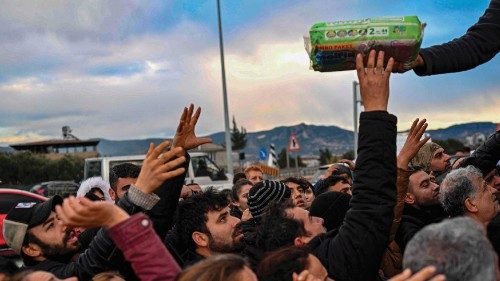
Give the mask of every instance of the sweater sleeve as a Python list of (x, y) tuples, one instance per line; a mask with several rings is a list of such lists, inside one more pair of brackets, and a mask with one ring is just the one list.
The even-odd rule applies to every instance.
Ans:
[(353, 196), (350, 202), (350, 208), (338, 233), (334, 238), (324, 240), (313, 252), (326, 267), (330, 277), (336, 280), (357, 280), (361, 281), (376, 280), (384, 251), (388, 247), (390, 230), (393, 222), (396, 193), (396, 128), (397, 118), (385, 112), (362, 112), (360, 118), (358, 158), (356, 164), (353, 188)]
[(114, 241), (116, 245), (123, 253), (125, 258), (131, 265), (136, 275), (142, 280), (175, 280), (176, 276), (180, 273), (180, 268), (154, 231), (151, 220), (144, 214), (137, 214), (109, 229), (108, 234)]
[(422, 76), (463, 71), (471, 69), (492, 59), (500, 50), (500, 0), (491, 0), (490, 4), (483, 15), (476, 24), (469, 28), (464, 35), (447, 43), (426, 48), (420, 49), (420, 54), (425, 62), (425, 66), (414, 69), (416, 74)]

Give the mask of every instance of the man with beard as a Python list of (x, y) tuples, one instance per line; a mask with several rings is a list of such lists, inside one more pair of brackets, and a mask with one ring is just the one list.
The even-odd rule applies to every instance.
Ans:
[(432, 142), (428, 142), (422, 146), (415, 157), (411, 161), (409, 165), (412, 169), (413, 168), (421, 169), (427, 172), (432, 172), (435, 178), (437, 183), (440, 184), (448, 172), (451, 170), (450, 157), (444, 150), (441, 146), (437, 144)]
[(18, 203), (8, 214), (4, 222), (4, 229), (7, 243), (14, 251), (22, 256), (25, 266), (29, 267), (41, 264), (46, 261), (41, 267), (37, 267), (37, 269), (50, 270), (50, 264), (49, 260), (58, 261), (64, 261), (69, 259), (78, 252), (79, 248), (77, 238), (74, 231), (70, 228), (60, 223), (59, 219), (54, 211), (56, 205), (62, 204), (63, 200), (60, 196), (56, 195), (46, 202), (36, 204), (32, 202), (26, 202)]
[(240, 222), (239, 219), (230, 215), (230, 211), (228, 198), (220, 193), (213, 189), (208, 189), (204, 193), (196, 194), (189, 198), (180, 202), (177, 213), (173, 235), (168, 235), (166, 243), (170, 250), (176, 253), (179, 262), (185, 267), (193, 264), (205, 258), (217, 253), (232, 253), (240, 251), (243, 245), (242, 241), (243, 235), (237, 228)]
[(398, 229), (395, 240), (403, 253), (406, 245), (417, 232), (430, 223), (438, 222), (444, 218), (443, 215), (442, 210), (439, 205), (439, 185), (435, 183), (434, 178), (423, 170), (416, 169), (409, 178), (408, 190), (404, 200), (405, 204), (400, 226)]
[[(129, 280), (136, 280), (132, 268), (123, 258), (115, 254), (115, 245), (104, 230), (99, 231), (87, 250), (79, 255), (74, 261), (70, 258), (79, 250), (77, 237), (73, 228), (63, 223), (53, 210), (64, 201), (61, 197), (55, 196), (44, 203), (26, 202), (21, 202), (9, 211), (3, 225), (3, 234), (6, 242), (12, 249), (22, 256), (26, 269), (47, 271), (52, 273), (59, 278), (67, 278), (75, 275), (81, 280), (89, 280), (96, 274), (111, 269), (117, 269), (128, 273), (123, 275)], [(125, 196), (117, 204), (128, 213), (133, 214), (141, 211), (150, 210), (159, 200), (158, 196), (154, 195), (154, 191), (165, 181), (185, 173), (185, 168), (178, 168), (185, 162), (184, 151), (181, 147), (174, 148), (167, 152), (163, 152), (171, 144), (167, 140), (156, 147), (151, 144), (138, 179), (136, 185), (131, 187)]]

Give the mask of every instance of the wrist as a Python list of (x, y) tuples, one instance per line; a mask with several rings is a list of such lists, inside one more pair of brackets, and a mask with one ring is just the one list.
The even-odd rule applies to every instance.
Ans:
[(109, 217), (108, 221), (105, 222), (104, 227), (109, 229), (110, 228), (124, 221), (130, 217), (127, 213), (117, 206), (112, 209), (113, 211), (112, 215), (110, 216)]
[(144, 193), (149, 194), (153, 193), (152, 188), (144, 181), (143, 181), (139, 178), (134, 185), (137, 189)]

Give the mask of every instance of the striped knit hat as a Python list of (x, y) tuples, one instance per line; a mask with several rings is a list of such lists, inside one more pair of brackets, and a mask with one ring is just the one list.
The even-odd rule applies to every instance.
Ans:
[(268, 208), (271, 202), (282, 202), (291, 197), (291, 191), (283, 182), (265, 180), (255, 184), (249, 191), (248, 199), (248, 203), (249, 209), (254, 219), (260, 219), (264, 215)]

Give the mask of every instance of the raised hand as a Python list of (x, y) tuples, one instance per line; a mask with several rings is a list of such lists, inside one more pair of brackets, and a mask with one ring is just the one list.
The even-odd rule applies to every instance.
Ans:
[(194, 148), (200, 145), (213, 142), (210, 138), (200, 138), (196, 137), (195, 132), (195, 128), (199, 117), (201, 113), (201, 109), (199, 106), (193, 116), (194, 106), (192, 103), (188, 108), (184, 108), (176, 133), (173, 140), (173, 147), (181, 147), (186, 151)]
[(353, 171), (355, 170), (355, 165), (354, 161), (347, 159), (342, 159), (338, 161), (341, 163), (347, 164), (350, 170)]
[(331, 165), (331, 166), (327, 168), (323, 175), (319, 178), (324, 179), (325, 179), (331, 176), (334, 172), (338, 171), (339, 167), (338, 169), (337, 165)]
[(135, 185), (141, 191), (148, 194), (152, 193), (166, 180), (180, 175), (185, 172), (184, 167), (178, 167), (186, 161), (184, 154), (184, 151), (182, 147), (176, 147), (167, 152), (164, 152), (166, 148), (171, 144), (167, 141), (165, 141), (156, 147), (153, 143), (151, 143), (139, 175)]
[(416, 273), (417, 274), (412, 275), (411, 270), (407, 269), (400, 274), (396, 275), (388, 281), (445, 281), (446, 277), (442, 274), (435, 276), (436, 268), (432, 266), (428, 266)]
[(94, 202), (84, 197), (78, 198), (71, 196), (64, 200), (62, 205), (56, 206), (55, 210), (58, 217), (64, 224), (73, 227), (93, 228), (94, 227), (104, 227), (109, 228), (127, 219), (129, 216), (126, 212), (113, 203), (104, 201), (96, 201)]
[(420, 122), (418, 118), (414, 120), (414, 121), (409, 131), (406, 141), (398, 155), (397, 159), (397, 163), (398, 167), (407, 171), (409, 162), (413, 159), (420, 149), (430, 138), (429, 136), (425, 137), (426, 138), (421, 139), (428, 125), (426, 122), (426, 119), (422, 119)]
[(358, 54), (356, 58), (356, 67), (360, 88), (360, 92), (365, 111), (387, 111), (387, 107), (389, 95), (389, 80), (392, 69), (395, 60), (391, 57), (388, 62), (386, 67), (384, 70), (384, 52), (379, 50), (377, 60), (375, 65), (376, 50), (371, 50), (367, 62), (366, 69), (363, 63), (363, 58), (361, 54)]

